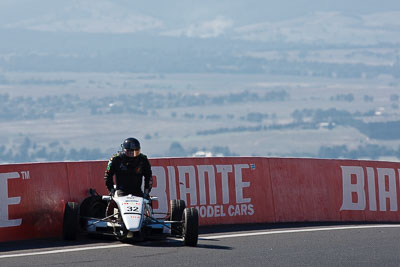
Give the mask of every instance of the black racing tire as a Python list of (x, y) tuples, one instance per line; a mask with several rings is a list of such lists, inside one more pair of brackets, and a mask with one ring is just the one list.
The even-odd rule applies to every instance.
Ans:
[(197, 209), (192, 207), (193, 208), (186, 208), (184, 211), (183, 232), (182, 230), (184, 245), (187, 246), (196, 246), (198, 242), (198, 228), (199, 224), (198, 219), (198, 211)]
[[(176, 200), (176, 199), (170, 201), (170, 220), (173, 221), (182, 221), (183, 217), (183, 213), (185, 209), (186, 205), (184, 200)], [(171, 226), (171, 234), (174, 235), (181, 235), (182, 233), (182, 228), (181, 223), (172, 223)]]
[(84, 217), (87, 217), (96, 218), (100, 219), (105, 217), (107, 205), (107, 202), (103, 200), (101, 196), (95, 195), (93, 196), (88, 197), (81, 203), (80, 208), (80, 224), (82, 228), (86, 227), (87, 218)]
[(66, 240), (74, 240), (76, 239), (79, 228), (79, 204), (75, 202), (67, 202), (65, 206), (63, 225), (63, 238)]
[(95, 195), (97, 196), (90, 196), (83, 200), (83, 201), (80, 206), (80, 214), (81, 216), (97, 218), (104, 218), (107, 205), (107, 201), (102, 200), (102, 196), (99, 196)]

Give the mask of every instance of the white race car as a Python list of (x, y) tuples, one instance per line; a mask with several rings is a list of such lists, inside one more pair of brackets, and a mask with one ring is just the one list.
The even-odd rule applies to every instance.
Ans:
[(141, 241), (148, 237), (153, 237), (168, 236), (182, 238), (185, 245), (192, 246), (196, 246), (198, 241), (198, 211), (194, 208), (186, 208), (184, 200), (171, 200), (170, 205), (170, 212), (163, 214), (166, 218), (162, 219), (155, 218), (152, 207), (152, 200), (157, 199), (153, 197), (149, 199), (131, 195), (116, 197), (98, 195), (95, 190), (89, 189), (90, 195), (80, 205), (75, 202), (68, 202), (65, 206), (63, 226), (63, 237), (67, 240), (74, 240), (79, 232), (85, 232), (91, 235), (113, 235), (119, 240), (124, 242), (129, 241)]

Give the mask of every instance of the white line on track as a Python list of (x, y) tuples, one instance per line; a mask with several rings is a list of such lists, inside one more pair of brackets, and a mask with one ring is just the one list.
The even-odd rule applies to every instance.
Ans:
[(400, 225), (395, 224), (391, 225), (372, 225), (352, 226), (330, 227), (322, 228), (318, 228), (296, 229), (290, 230), (268, 231), (263, 231), (244, 233), (217, 235), (199, 237), (200, 240), (221, 239), (225, 238), (242, 237), (250, 236), (267, 235), (279, 234), (294, 233), (308, 232), (327, 231), (342, 230), (357, 229), (380, 228), (400, 228)]
[(87, 247), (83, 247), (68, 249), (62, 249), (46, 251), (34, 252), (28, 253), (12, 254), (4, 255), (0, 255), (0, 259), (3, 258), (10, 258), (15, 257), (30, 256), (41, 255), (52, 254), (61, 253), (72, 252), (90, 250), (100, 249), (115, 248), (131, 246), (132, 245), (126, 244), (117, 244), (113, 245), (107, 245), (99, 246)]
[[(387, 225), (371, 225), (349, 226), (332, 227), (318, 228), (296, 229), (286, 230), (279, 230), (275, 231), (273, 230), (242, 233), (217, 235), (200, 236), (198, 240), (207, 240), (228, 238), (239, 237), (280, 234), (295, 233), (307, 232), (328, 231), (342, 230), (357, 229), (382, 228), (400, 228), (400, 224), (391, 224)], [(29, 256), (43, 255), (60, 253), (64, 253), (81, 251), (112, 248), (128, 247), (132, 245), (126, 244), (115, 244), (113, 245), (107, 245), (87, 247), (83, 247), (67, 249), (62, 249), (43, 251), (27, 253), (12, 254), (0, 255), (0, 259), (5, 258), (9, 258)]]

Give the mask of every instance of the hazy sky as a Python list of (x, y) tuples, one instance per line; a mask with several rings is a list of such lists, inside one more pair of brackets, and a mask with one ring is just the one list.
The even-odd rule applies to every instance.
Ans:
[(154, 17), (163, 21), (169, 24), (176, 25), (180, 23), (189, 23), (214, 18), (217, 16), (224, 16), (229, 18), (239, 25), (268, 21), (282, 20), (306, 15), (316, 11), (338, 11), (347, 14), (363, 14), (383, 12), (387, 11), (400, 10), (400, 0), (334, 0), (225, 0), (204, 0), (200, 1), (194, 0), (159, 0), (155, 1), (109, 0), (73, 0), (69, 1), (61, 0), (0, 0), (0, 24), (16, 22), (22, 20), (55, 13), (60, 14), (61, 10), (70, 10), (72, 6), (91, 9), (91, 7), (112, 5), (134, 13)]

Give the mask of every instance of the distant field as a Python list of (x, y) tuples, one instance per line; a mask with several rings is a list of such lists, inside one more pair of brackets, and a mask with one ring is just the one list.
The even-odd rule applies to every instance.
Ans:
[[(73, 110), (57, 111), (57, 107), (52, 106), (53, 118), (20, 119), (9, 120), (4, 115), (0, 121), (0, 146), (10, 153), (27, 137), (35, 144), (33, 148), (46, 147), (49, 151), (54, 146), (65, 150), (87, 148), (100, 150), (99, 159), (116, 151), (124, 138), (130, 136), (136, 136), (142, 141), (144, 154), (154, 157), (171, 155), (170, 147), (173, 142), (178, 142), (188, 154), (196, 150), (211, 150), (215, 147), (225, 147), (233, 154), (243, 156), (255, 156), (316, 157), (321, 146), (337, 146), (344, 145), (352, 149), (371, 144), (396, 149), (400, 144), (400, 140), (377, 140), (369, 138), (352, 126), (339, 126), (328, 130), (323, 123), (319, 129), (307, 129), (297, 128), (258, 130), (254, 127), (268, 127), (293, 123), (293, 112), (297, 110), (327, 110), (333, 108), (350, 112), (370, 113), (374, 115), (361, 117), (365, 121), (382, 121), (398, 120), (400, 111), (399, 107), (400, 101), (395, 97), (399, 91), (399, 81), (388, 77), (379, 77), (375, 79), (338, 79), (261, 75), (225, 74), (152, 74), (127, 73), (2, 73), (8, 82), (0, 85), (0, 95), (8, 94), (9, 100), (18, 101), (18, 97), (32, 97), (32, 102), (25, 100), (26, 105), (36, 105), (36, 99), (48, 96), (63, 96), (67, 94), (80, 97), (78, 103), (73, 105)], [(121, 95), (135, 96), (139, 94), (150, 92), (158, 95), (159, 108), (153, 103), (136, 102), (134, 96), (126, 103)], [(211, 102), (206, 105), (184, 103), (185, 99), (198, 100), (200, 95)], [(282, 99), (267, 99), (267, 93), (285, 92), (289, 97)], [(215, 134), (202, 135), (198, 132), (214, 129), (224, 129), (228, 131)], [(182, 101), (175, 106), (166, 103), (173, 103), (173, 99), (168, 100), (168, 94), (179, 96)], [(125, 112), (127, 107), (140, 108), (138, 113)], [(94, 113), (88, 103), (94, 104), (101, 114)], [(265, 96), (267, 100), (251, 99), (252, 94), (261, 97)], [(42, 102), (38, 113), (45, 112), (46, 106)], [(355, 97), (352, 101), (345, 100), (349, 93)], [(112, 109), (119, 105), (122, 111)], [(243, 94), (245, 101), (239, 100)]]

